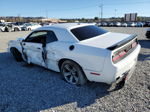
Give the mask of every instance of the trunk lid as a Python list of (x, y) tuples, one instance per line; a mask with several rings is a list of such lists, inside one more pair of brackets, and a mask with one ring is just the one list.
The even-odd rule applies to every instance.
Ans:
[(136, 37), (136, 35), (131, 35), (127, 34), (117, 33), (108, 32), (108, 33), (102, 35), (89, 39), (81, 41), (80, 40), (80, 44), (91, 46), (101, 48), (112, 50), (113, 50), (118, 47), (121, 46), (121, 45), (126, 43)]

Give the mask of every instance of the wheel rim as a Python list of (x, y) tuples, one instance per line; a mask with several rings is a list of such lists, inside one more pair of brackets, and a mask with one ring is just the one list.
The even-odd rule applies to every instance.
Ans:
[(77, 84), (79, 79), (79, 76), (77, 70), (74, 66), (70, 64), (66, 64), (65, 66), (64, 64), (63, 71), (62, 70), (64, 77), (66, 80), (68, 82), (72, 84)]

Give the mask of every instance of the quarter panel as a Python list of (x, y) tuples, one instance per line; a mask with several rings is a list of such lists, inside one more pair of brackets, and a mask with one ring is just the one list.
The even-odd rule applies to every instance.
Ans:
[[(84, 69), (96, 71), (102, 71), (105, 57), (106, 54), (104, 49), (97, 48), (83, 45), (73, 43), (69, 42), (65, 42), (57, 41), (59, 42), (55, 42), (48, 45), (47, 46), (48, 57), (47, 58), (57, 62), (57, 64), (59, 60), (64, 58), (66, 59), (70, 59), (76, 62)], [(69, 48), (72, 44), (74, 47), (73, 51), (72, 49), (71, 51)], [(50, 55), (49, 52), (53, 52), (54, 53)]]

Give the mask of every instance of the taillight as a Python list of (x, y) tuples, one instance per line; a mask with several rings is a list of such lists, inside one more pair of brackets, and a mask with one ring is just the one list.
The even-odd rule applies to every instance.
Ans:
[(128, 46), (127, 46), (121, 50), (114, 53), (113, 58), (112, 56), (112, 60), (115, 64), (116, 63), (125, 57), (126, 54), (130, 52), (128, 51), (130, 51), (138, 45), (138, 43), (136, 39), (135, 41)]
[(116, 53), (112, 58), (112, 60), (114, 63), (120, 60), (126, 53), (125, 51), (123, 51)]

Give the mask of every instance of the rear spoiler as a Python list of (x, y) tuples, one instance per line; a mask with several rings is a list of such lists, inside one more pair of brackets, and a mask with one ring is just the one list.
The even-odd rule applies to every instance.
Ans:
[(134, 40), (137, 36), (138, 35), (134, 34), (132, 35), (131, 35), (126, 39), (117, 43), (117, 44), (111, 46), (106, 49), (110, 50), (113, 50), (120, 47), (124, 45), (130, 41)]

